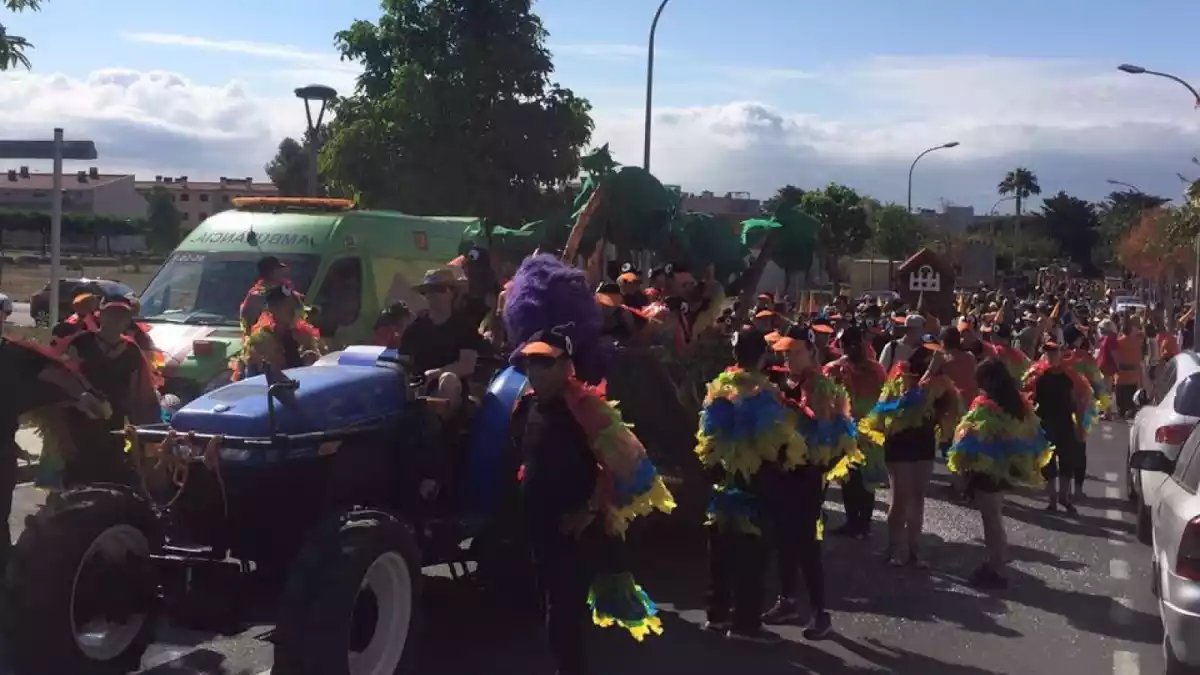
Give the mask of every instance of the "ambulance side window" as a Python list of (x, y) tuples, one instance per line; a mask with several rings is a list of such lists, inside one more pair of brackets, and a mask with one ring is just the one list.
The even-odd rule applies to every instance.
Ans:
[(334, 329), (355, 324), (361, 312), (363, 280), (362, 264), (360, 258), (342, 258), (332, 264), (314, 304), (320, 308), (320, 322), (322, 326)]

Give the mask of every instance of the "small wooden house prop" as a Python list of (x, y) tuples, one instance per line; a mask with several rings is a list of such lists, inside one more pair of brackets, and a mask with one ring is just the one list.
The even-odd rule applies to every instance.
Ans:
[(905, 261), (896, 269), (894, 283), (897, 291), (910, 308), (915, 308), (920, 301), (923, 311), (936, 317), (944, 326), (954, 319), (955, 305), (955, 275), (952, 267), (940, 256), (931, 250), (923, 248)]

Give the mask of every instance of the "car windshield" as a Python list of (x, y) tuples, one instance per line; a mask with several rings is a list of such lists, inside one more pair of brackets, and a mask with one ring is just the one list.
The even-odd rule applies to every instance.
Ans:
[[(142, 320), (210, 325), (239, 324), (241, 303), (258, 277), (257, 262), (264, 254), (256, 252), (176, 252), (167, 261), (148, 285), (141, 297)], [(287, 265), (293, 286), (302, 293), (306, 293), (319, 264), (318, 255), (277, 255)]]
[(1200, 373), (1194, 373), (1182, 379), (1177, 385), (1174, 400), (1174, 409), (1177, 414), (1200, 418)]
[(1118, 296), (1114, 302), (1119, 305), (1124, 304), (1129, 304), (1140, 305), (1141, 301), (1140, 297), (1136, 296)]

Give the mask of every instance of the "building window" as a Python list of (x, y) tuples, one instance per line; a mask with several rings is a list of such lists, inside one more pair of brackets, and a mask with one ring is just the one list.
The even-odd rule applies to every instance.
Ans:
[(190, 199), (190, 195), (186, 193), (184, 193), (180, 195), (180, 201), (184, 202), (188, 202)]
[(209, 200), (209, 195), (207, 194), (200, 194), (198, 199), (202, 202), (208, 202)]

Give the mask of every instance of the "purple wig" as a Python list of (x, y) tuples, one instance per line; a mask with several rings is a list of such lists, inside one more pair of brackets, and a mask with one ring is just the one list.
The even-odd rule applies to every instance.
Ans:
[(508, 290), (504, 311), (504, 318), (510, 344), (515, 351), (537, 331), (571, 324), (568, 334), (574, 346), (573, 360), (578, 378), (590, 383), (598, 383), (604, 378), (611, 358), (611, 349), (605, 346), (601, 339), (602, 317), (599, 306), (583, 272), (562, 262), (552, 255), (544, 254), (526, 259), (516, 273)]

